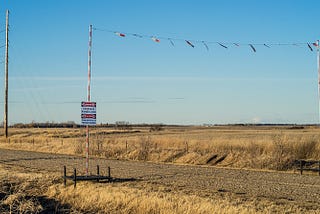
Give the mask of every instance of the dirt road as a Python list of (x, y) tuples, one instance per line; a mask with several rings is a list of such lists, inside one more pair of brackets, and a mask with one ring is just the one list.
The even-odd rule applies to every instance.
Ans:
[[(320, 209), (320, 205), (318, 203), (320, 199), (320, 177), (316, 175), (301, 175), (298, 173), (269, 172), (238, 169), (232, 169), (198, 166), (162, 164), (143, 162), (124, 161), (100, 159), (95, 158), (90, 160), (90, 166), (93, 173), (95, 170), (95, 166), (99, 164), (101, 173), (106, 173), (107, 166), (111, 166), (111, 176), (119, 178), (134, 178), (139, 180), (125, 184), (137, 188), (146, 188), (172, 192), (179, 192), (211, 198), (220, 197), (230, 197), (241, 201), (249, 199), (264, 200), (280, 203), (288, 203), (307, 208)], [(85, 161), (83, 157), (32, 152), (7, 150), (0, 149), (0, 165), (21, 167), (25, 170), (62, 173), (63, 167), (65, 164), (70, 175), (75, 166), (79, 172), (84, 171)]]

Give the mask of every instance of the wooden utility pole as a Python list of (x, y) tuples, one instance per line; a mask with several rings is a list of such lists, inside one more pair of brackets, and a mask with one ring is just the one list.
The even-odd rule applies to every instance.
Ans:
[(9, 41), (8, 37), (9, 33), (9, 10), (7, 10), (6, 13), (6, 39), (5, 56), (5, 99), (4, 104), (5, 102), (4, 111), (4, 129), (6, 140), (7, 142), (8, 136), (8, 51)]

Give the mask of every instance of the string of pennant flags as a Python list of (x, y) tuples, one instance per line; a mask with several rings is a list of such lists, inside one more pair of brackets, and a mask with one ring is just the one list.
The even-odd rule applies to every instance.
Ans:
[[(227, 42), (215, 41), (199, 40), (195, 40), (176, 38), (157, 36), (151, 35), (147, 35), (135, 33), (130, 33), (98, 28), (92, 28), (92, 30), (98, 31), (102, 31), (110, 33), (123, 38), (131, 36), (132, 37), (142, 38), (146, 39), (150, 39), (154, 42), (159, 43), (163, 41), (169, 42), (174, 47), (176, 42), (182, 42), (189, 46), (189, 47), (194, 48), (198, 45), (204, 47), (208, 52), (210, 49), (210, 45), (217, 45), (222, 48), (227, 49), (233, 47), (241, 47), (239, 46), (249, 47), (253, 52), (257, 52), (257, 45), (266, 48), (270, 48), (274, 46), (287, 46), (304, 47), (312, 51), (317, 50), (317, 59), (318, 81), (318, 98), (319, 122), (320, 120), (320, 41), (318, 40), (311, 42), (305, 42), (283, 43), (253, 43)], [(92, 35), (92, 32), (89, 33)]]
[(195, 48), (197, 44), (202, 46), (208, 51), (210, 50), (209, 45), (214, 44), (215, 44), (225, 49), (227, 49), (233, 46), (238, 47), (242, 46), (246, 46), (250, 48), (253, 52), (257, 52), (256, 46), (261, 46), (266, 48), (270, 48), (273, 46), (298, 46), (302, 47), (304, 46), (310, 50), (310, 51), (314, 51), (315, 47), (318, 51), (319, 49), (319, 39), (315, 42), (310, 42), (288, 43), (250, 43), (228, 42), (211, 41), (199, 40), (193, 40), (177, 38), (163, 37), (161, 36), (147, 35), (135, 33), (131, 33), (115, 31), (107, 29), (95, 28), (93, 28), (93, 30), (98, 31), (102, 31), (114, 34), (115, 35), (123, 38), (128, 36), (140, 38), (151, 39), (153, 42), (160, 43), (161, 41), (165, 41), (169, 42), (173, 47), (177, 41), (181, 42), (183, 42), (190, 47)]

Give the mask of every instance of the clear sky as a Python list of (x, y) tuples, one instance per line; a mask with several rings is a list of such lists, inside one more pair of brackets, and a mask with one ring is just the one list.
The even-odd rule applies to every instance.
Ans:
[[(5, 29), (5, 10), (10, 9), (9, 98), (9, 124), (22, 122), (73, 121), (80, 123), (80, 102), (86, 100), (87, 72), (88, 29), (90, 24), (97, 28), (155, 36), (205, 41), (232, 42), (249, 44), (264, 43), (300, 43), (315, 42), (320, 36), (318, 0), (219, 0), (150, 1), (110, 0), (0, 0), (0, 30)], [(174, 41), (175, 46), (164, 40), (157, 44), (149, 38), (136, 38), (129, 35), (123, 38), (111, 33), (95, 30), (93, 34), (92, 67), (92, 101), (97, 101), (97, 123), (112, 123), (119, 120), (134, 123), (202, 124), (209, 123), (318, 123), (318, 106), (316, 48), (312, 53), (307, 45), (275, 46), (270, 47), (256, 46), (256, 53), (248, 46), (228, 45), (228, 50), (216, 44), (208, 44), (210, 50), (208, 52), (203, 44), (196, 43), (194, 49), (182, 41)], [(6, 42), (3, 31), (0, 35), (0, 46)], [(3, 100), (3, 87), (0, 87), (0, 99)], [(0, 57), (4, 57), (4, 48), (0, 48)], [(2, 67), (0, 81), (4, 83)], [(4, 112), (2, 102), (0, 112)]]

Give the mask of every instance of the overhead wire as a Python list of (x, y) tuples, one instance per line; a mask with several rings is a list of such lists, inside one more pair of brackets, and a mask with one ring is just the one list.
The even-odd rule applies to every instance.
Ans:
[(175, 46), (175, 42), (180, 41), (180, 42), (184, 42), (188, 45), (193, 48), (197, 47), (196, 46), (195, 44), (201, 44), (205, 47), (208, 52), (209, 50), (209, 45), (215, 44), (224, 48), (227, 49), (232, 46), (236, 46), (238, 47), (242, 46), (246, 46), (250, 48), (253, 52), (257, 52), (256, 46), (262, 46), (267, 48), (271, 48), (273, 46), (301, 46), (303, 45), (309, 48), (310, 51), (313, 51), (312, 45), (317, 47), (316, 43), (314, 42), (306, 41), (308, 42), (298, 42), (276, 43), (269, 43), (265, 42), (261, 43), (257, 43), (253, 42), (249, 43), (234, 42), (224, 41), (216, 41), (200, 40), (196, 40), (177, 38), (160, 36), (150, 35), (138, 33), (134, 33), (122, 31), (117, 31), (108, 29), (93, 27), (93, 30), (98, 31), (106, 32), (108, 33), (112, 33), (121, 37), (131, 36), (141, 38), (150, 38), (154, 41), (158, 43), (162, 40), (167, 41), (169, 41), (172, 46)]
[[(43, 100), (43, 96), (39, 93), (38, 87), (34, 77), (32, 73), (28, 73), (28, 77), (24, 71), (24, 69), (21, 69), (17, 71), (21, 73), (17, 75), (16, 80), (17, 78), (17, 83), (21, 88), (23, 95), (23, 99), (22, 101), (17, 103), (16, 105), (22, 105), (23, 110), (24, 109), (28, 109), (28, 114), (32, 114), (32, 118), (46, 118), (48, 119), (50, 114), (47, 109), (40, 105)], [(13, 48), (14, 50), (14, 44), (13, 46), (10, 40), (8, 40), (8, 45), (12, 51)], [(11, 34), (13, 31), (12, 32), (9, 24), (8, 32)], [(10, 58), (8, 58), (9, 63), (11, 62)], [(29, 78), (30, 74), (32, 76)], [(3, 47), (1, 46), (0, 46), (1, 49)]]

